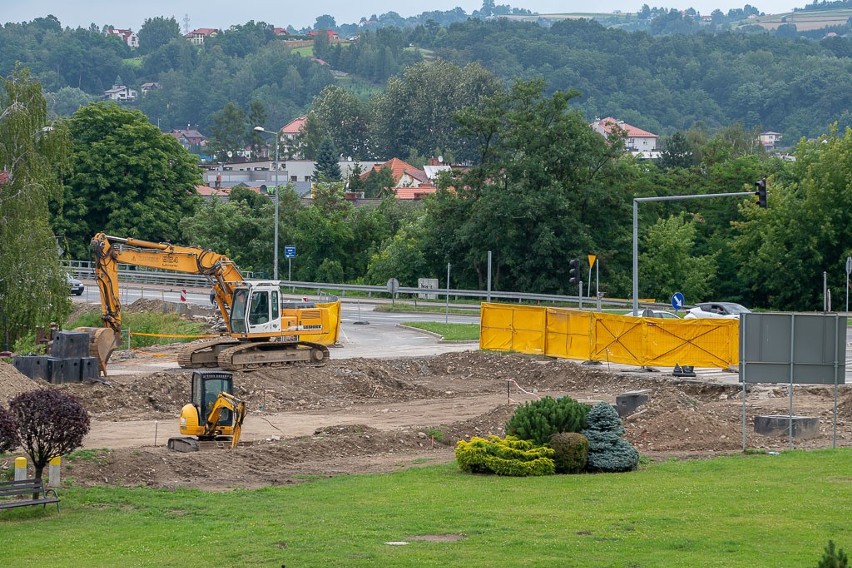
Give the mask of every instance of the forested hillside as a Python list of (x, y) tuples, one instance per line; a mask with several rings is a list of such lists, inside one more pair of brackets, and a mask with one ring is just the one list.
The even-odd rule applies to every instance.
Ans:
[(175, 20), (151, 19), (140, 29), (140, 49), (132, 51), (116, 37), (106, 37), (97, 29), (65, 29), (53, 17), (22, 24), (5, 24), (0, 30), (0, 75), (8, 75), (19, 63), (28, 67), (46, 90), (52, 111), (65, 116), (90, 99), (96, 98), (117, 81), (137, 89), (143, 82), (158, 82), (162, 87), (133, 103), (163, 130), (191, 125), (209, 133), (215, 115), (230, 102), (247, 112), (252, 101), (263, 104), (269, 124), (282, 124), (310, 109), (312, 100), (327, 86), (335, 83), (362, 98), (384, 87), (386, 81), (417, 61), (442, 58), (461, 66), (476, 62), (490, 70), (507, 85), (516, 79), (545, 78), (547, 93), (576, 88), (581, 95), (574, 102), (587, 117), (614, 116), (663, 136), (701, 124), (711, 130), (738, 122), (745, 127), (781, 131), (789, 142), (821, 134), (835, 120), (842, 126), (852, 123), (850, 99), (852, 92), (852, 40), (837, 36), (818, 42), (783, 38), (771, 33), (701, 33), (658, 35), (607, 28), (590, 21), (563, 20), (546, 27), (532, 23), (473, 19), (443, 27), (434, 22), (414, 27), (363, 30), (355, 41), (336, 44), (320, 42), (311, 49), (290, 50), (265, 22), (239, 24), (198, 46), (190, 45), (181, 35)]

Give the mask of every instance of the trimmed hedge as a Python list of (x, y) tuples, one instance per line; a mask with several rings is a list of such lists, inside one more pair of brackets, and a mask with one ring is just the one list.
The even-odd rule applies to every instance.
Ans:
[(536, 445), (531, 442), (510, 436), (502, 438), (491, 434), (487, 439), (479, 437), (473, 437), (469, 442), (461, 440), (457, 443), (455, 454), (460, 469), (470, 473), (490, 473), (507, 476), (527, 476), (550, 475), (555, 473), (554, 452), (552, 448)]
[(561, 432), (580, 432), (585, 426), (586, 418), (591, 406), (580, 403), (569, 397), (561, 397), (557, 399), (548, 396), (537, 400), (525, 403), (518, 407), (507, 423), (505, 430), (507, 434), (526, 440), (531, 440), (540, 445), (546, 445), (553, 434)]

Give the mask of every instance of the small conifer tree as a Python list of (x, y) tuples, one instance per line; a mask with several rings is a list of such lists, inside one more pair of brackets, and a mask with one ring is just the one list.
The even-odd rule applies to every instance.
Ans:
[(539, 445), (547, 444), (553, 434), (561, 432), (579, 432), (585, 425), (585, 420), (590, 407), (574, 400), (569, 397), (561, 397), (557, 399), (548, 396), (537, 400), (525, 403), (518, 407), (506, 426), (506, 433), (525, 440), (530, 440)]
[(639, 455), (636, 449), (622, 437), (624, 430), (621, 420), (616, 411), (611, 405), (601, 401), (591, 409), (586, 417), (587, 428), (581, 432), (588, 438), (589, 448), (587, 468), (593, 471), (614, 472), (632, 471), (638, 465)]

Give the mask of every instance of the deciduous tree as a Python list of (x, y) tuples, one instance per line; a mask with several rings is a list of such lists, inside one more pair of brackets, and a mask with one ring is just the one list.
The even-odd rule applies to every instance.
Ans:
[(0, 82), (0, 178), (0, 310), (2, 314), (0, 336), (3, 347), (11, 347), (17, 339), (32, 333), (36, 327), (47, 327), (52, 321), (63, 321), (70, 310), (66, 273), (60, 263), (56, 238), (50, 223), (50, 210), (62, 202), (60, 175), (67, 167), (68, 145), (67, 127), (61, 122), (48, 126), (46, 102), (39, 84), (32, 80), (27, 70), (19, 70)]
[(122, 236), (131, 236), (156, 242), (168, 241), (179, 242), (179, 224), (182, 219), (193, 214), (199, 202), (196, 188), (202, 180), (193, 156), (186, 151), (173, 136), (164, 134), (140, 112), (123, 108), (113, 103), (95, 103), (81, 109), (69, 120), (73, 147), (73, 171), (66, 181), (65, 204), (60, 225), (68, 237), (75, 258), (87, 258), (90, 238), (99, 231)]

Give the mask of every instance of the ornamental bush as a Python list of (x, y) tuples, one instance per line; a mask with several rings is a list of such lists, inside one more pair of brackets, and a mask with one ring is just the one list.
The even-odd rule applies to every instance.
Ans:
[(589, 441), (583, 434), (572, 432), (560, 432), (552, 435), (549, 442), (549, 446), (555, 451), (554, 459), (556, 472), (561, 473), (573, 474), (582, 472), (585, 468), (587, 463), (589, 447)]
[(89, 433), (90, 423), (87, 412), (75, 398), (62, 392), (50, 389), (41, 389), (21, 393), (9, 402), (9, 408), (17, 428), (17, 441), (31, 459), (34, 467), (35, 478), (41, 478), (44, 468), (52, 458), (68, 454), (81, 445), (84, 438)]
[(581, 432), (588, 438), (589, 446), (587, 468), (592, 471), (613, 472), (621, 472), (633, 470), (638, 465), (639, 455), (636, 449), (628, 442), (621, 437), (624, 432), (622, 422), (615, 409), (608, 403), (600, 402), (591, 409), (586, 418), (587, 428)]
[(507, 476), (517, 476), (550, 475), (555, 473), (554, 450), (548, 447), (537, 446), (531, 442), (510, 436), (503, 438), (491, 434), (487, 439), (475, 436), (468, 442), (461, 439), (457, 444), (455, 452), (458, 465), (464, 471), (471, 473), (490, 473)]
[(506, 424), (506, 433), (521, 439), (534, 441), (537, 445), (546, 445), (553, 434), (561, 432), (579, 432), (584, 428), (586, 417), (590, 409), (588, 405), (580, 403), (569, 397), (561, 397), (557, 399), (548, 396), (537, 400), (525, 403), (518, 407), (513, 415)]
[(0, 406), (0, 454), (13, 449), (18, 446), (17, 429), (13, 417), (4, 407)]

